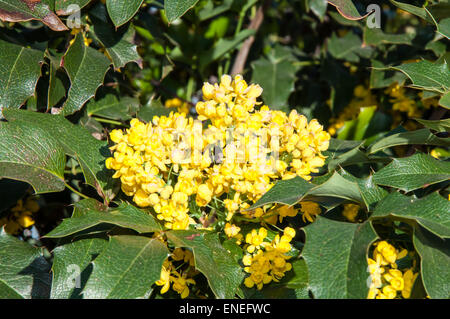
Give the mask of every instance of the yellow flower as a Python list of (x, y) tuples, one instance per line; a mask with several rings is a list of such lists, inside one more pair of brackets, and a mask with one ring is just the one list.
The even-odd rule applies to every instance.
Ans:
[(404, 286), (401, 293), (403, 298), (407, 299), (410, 298), (413, 285), (414, 285), (414, 282), (418, 275), (418, 273), (414, 274), (412, 270), (410, 269), (408, 269), (408, 270), (404, 272), (403, 277)]
[(161, 289), (160, 293), (163, 294), (167, 292), (170, 287), (170, 277), (172, 266), (172, 264), (167, 260), (165, 260), (162, 268), (160, 278), (159, 280), (154, 283), (159, 286), (163, 286)]
[(347, 220), (352, 221), (350, 222), (355, 222), (357, 217), (360, 206), (356, 204), (345, 204), (344, 206), (343, 213), (342, 211), (343, 216), (347, 218)]
[(305, 223), (307, 219), (310, 222), (314, 222), (316, 216), (320, 214), (321, 212), (320, 206), (317, 203), (313, 202), (306, 201), (304, 202), (300, 202), (301, 208), (301, 212), (303, 213), (302, 218)]
[(174, 291), (175, 291), (180, 294), (182, 299), (185, 299), (189, 294), (189, 290), (188, 285), (191, 284), (196, 284), (195, 280), (194, 280), (190, 278), (186, 278), (186, 274), (185, 273), (181, 275), (177, 273), (175, 277), (172, 277), (173, 285), (172, 287)]

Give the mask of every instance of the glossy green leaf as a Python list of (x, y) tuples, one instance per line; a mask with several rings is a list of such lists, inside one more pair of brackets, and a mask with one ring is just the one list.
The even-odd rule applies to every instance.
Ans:
[(349, 140), (361, 140), (365, 137), (370, 125), (373, 120), (376, 113), (377, 106), (370, 106), (366, 107), (361, 107), (358, 116), (355, 120), (346, 121), (343, 127), (339, 130), (338, 135), (338, 139)]
[(88, 102), (87, 107), (87, 112), (88, 116), (97, 116), (109, 119), (116, 120), (129, 120), (135, 114), (139, 107), (139, 100), (135, 98), (127, 97), (126, 96), (119, 99), (115, 94), (106, 94), (106, 95), (97, 100), (92, 100)]
[(137, 52), (137, 47), (134, 41), (135, 32), (133, 27), (129, 24), (121, 27), (116, 30), (111, 24), (104, 6), (99, 4), (89, 12), (93, 23), (93, 31), (96, 38), (101, 42), (112, 61), (115, 69), (118, 69), (126, 65), (127, 63), (132, 62), (140, 63), (141, 58)]
[(443, 107), (449, 109), (450, 109), (450, 92), (447, 92), (447, 93), (443, 95), (439, 101), (439, 104)]
[(341, 15), (347, 19), (352, 20), (360, 20), (364, 18), (370, 14), (366, 12), (365, 7), (365, 6), (360, 3), (356, 1), (346, 0), (327, 0), (329, 1), (327, 2), (336, 7), (336, 8)]
[[(45, 236), (48, 238), (56, 238), (68, 236), (76, 233), (104, 223), (118, 226), (135, 230), (139, 233), (147, 233), (161, 230), (161, 227), (153, 216), (129, 204), (123, 203), (118, 207), (109, 209), (108, 211), (101, 211), (90, 209), (85, 213), (79, 213), (74, 217), (64, 219), (62, 223)], [(77, 206), (77, 210), (82, 210), (83, 206)]]
[(450, 276), (450, 239), (443, 240), (420, 228), (415, 228), (414, 232), (413, 241), (415, 247), (421, 259), (420, 265), (423, 284), (427, 293), (431, 298), (446, 299), (450, 299), (450, 284), (449, 280)]
[(22, 123), (12, 123), (0, 122), (0, 177), (5, 177), (26, 182), (32, 185), (36, 193), (41, 193), (62, 191), (65, 188), (64, 179), (65, 155), (63, 150), (55, 138), (38, 127)]
[(62, 114), (66, 116), (80, 110), (85, 103), (94, 96), (96, 91), (102, 84), (106, 73), (109, 67), (110, 63), (109, 59), (103, 54), (93, 48), (85, 46), (82, 35), (78, 34), (75, 39), (74, 43), (71, 45), (63, 59), (63, 66), (70, 78), (71, 84), (66, 101), (61, 110)]
[(440, 138), (431, 133), (429, 129), (421, 129), (414, 131), (409, 131), (393, 134), (379, 140), (370, 145), (368, 149), (368, 154), (372, 154), (385, 149), (388, 148), (400, 145), (410, 145), (414, 144), (431, 145), (449, 147), (450, 145), (450, 139)]
[(32, 246), (27, 243), (7, 234), (1, 227), (0, 229), (0, 298), (48, 298), (50, 293), (50, 288), (51, 278), (49, 274), (50, 265), (42, 255), (41, 250)]
[(450, 238), (450, 202), (436, 192), (422, 198), (418, 198), (407, 196), (394, 192), (382, 200), (377, 206), (371, 218), (378, 218), (392, 216), (401, 220), (407, 219), (414, 220), (429, 231), (442, 238)]
[(121, 0), (106, 0), (106, 4), (107, 10), (111, 19), (116, 27), (119, 27), (131, 20), (137, 12), (142, 4), (144, 0), (129, 0), (125, 1)]
[(370, 77), (370, 88), (376, 89), (379, 88), (384, 88), (390, 86), (393, 82), (402, 83), (406, 80), (406, 76), (402, 72), (389, 69), (385, 69), (385, 63), (377, 60), (372, 60), (372, 65)]
[(392, 67), (391, 68), (402, 72), (411, 79), (413, 86), (424, 89), (437, 91), (438, 92), (444, 92), (450, 90), (450, 77), (449, 75), (450, 71), (447, 63), (438, 64), (430, 62), (426, 60), (421, 60), (423, 61), (412, 63), (404, 64)]
[(36, 85), (41, 73), (41, 64), (43, 61), (43, 52), (20, 46), (0, 40), (0, 119), (3, 118), (2, 113), (2, 108), (19, 108), (30, 96), (34, 95)]
[(285, 205), (293, 205), (299, 201), (306, 193), (314, 187), (314, 184), (311, 183), (300, 177), (297, 176), (291, 179), (277, 181), (274, 186), (259, 199), (256, 203), (252, 205), (249, 209), (252, 209), (266, 205), (266, 204), (277, 203)]
[(235, 261), (231, 253), (220, 244), (217, 233), (210, 233), (195, 231), (187, 231), (170, 231), (166, 233), (169, 240), (177, 247), (187, 247), (192, 249), (194, 256), (196, 269), (203, 273), (208, 280), (209, 285), (216, 297), (221, 299), (226, 298), (230, 299), (235, 297), (239, 286), (242, 282), (244, 275), (243, 271), (239, 264)]
[(17, 22), (33, 20), (39, 20), (55, 31), (63, 31), (68, 30), (62, 21), (52, 12), (47, 4), (39, 0), (0, 0), (0, 20), (12, 22)]
[(313, 0), (309, 2), (309, 5), (312, 12), (313, 12), (322, 22), (325, 15), (327, 7), (328, 1), (326, 0)]
[(53, 276), (51, 294), (51, 299), (63, 299), (79, 297), (83, 285), (87, 279), (83, 272), (86, 270), (91, 261), (97, 257), (104, 249), (107, 245), (109, 241), (98, 238), (88, 238), (79, 240), (63, 245), (59, 246), (53, 250), (53, 257), (52, 274)]
[(369, 45), (377, 46), (381, 44), (401, 44), (412, 45), (413, 41), (417, 34), (413, 33), (389, 34), (382, 31), (382, 29), (365, 27), (363, 37), (364, 44)]
[(168, 21), (170, 23), (184, 15), (188, 10), (195, 6), (195, 4), (199, 1), (197, 0), (165, 0), (164, 3), (164, 7)]
[(349, 31), (344, 37), (338, 38), (334, 32), (328, 41), (328, 51), (331, 55), (337, 59), (343, 59), (347, 61), (354, 62), (359, 62), (359, 57), (357, 53), (362, 47), (362, 42), (360, 38), (355, 34)]
[(299, 68), (294, 63), (294, 59), (289, 49), (285, 47), (277, 46), (266, 57), (262, 57), (251, 64), (253, 70), (252, 77), (252, 83), (258, 83), (263, 89), (262, 97), (265, 104), (275, 109), (287, 109), (288, 99), (291, 94), (294, 90), (294, 86), (296, 79), (296, 73)]
[(55, 115), (12, 109), (7, 109), (4, 113), (8, 121), (19, 121), (27, 123), (30, 125), (38, 127), (52, 136), (60, 143), (66, 153), (79, 161), (85, 177), (86, 183), (94, 187), (103, 198), (108, 201), (114, 196), (113, 191), (114, 181), (111, 176), (111, 172), (106, 169), (104, 162), (111, 155), (106, 142), (97, 140), (84, 128), (73, 124), (60, 115)]
[(357, 224), (340, 222), (331, 220), (318, 216), (315, 222), (305, 227), (306, 239), (302, 254), (307, 264), (309, 275), (309, 286), (315, 298), (321, 299), (328, 298), (359, 298), (363, 299), (367, 297), (368, 291), (367, 281), (369, 274), (367, 271), (367, 257), (368, 249), (371, 243), (376, 240), (377, 236), (370, 223)]
[(152, 290), (152, 286), (160, 277), (163, 262), (168, 257), (169, 252), (165, 244), (157, 239), (151, 239), (146, 237), (122, 235), (123, 236), (112, 236), (107, 247), (103, 251), (93, 262), (93, 271), (87, 282), (83, 292), (84, 298), (93, 299), (114, 299), (137, 298), (148, 298)]
[(422, 153), (418, 153), (409, 157), (403, 158), (394, 158), (390, 164), (376, 172), (373, 177), (376, 184), (397, 188), (408, 192), (417, 189), (436, 183), (450, 179), (450, 162), (446, 162), (440, 161), (428, 155)]
[(430, 129), (434, 130), (438, 132), (450, 132), (450, 119), (434, 120), (433, 120), (414, 119), (426, 127)]

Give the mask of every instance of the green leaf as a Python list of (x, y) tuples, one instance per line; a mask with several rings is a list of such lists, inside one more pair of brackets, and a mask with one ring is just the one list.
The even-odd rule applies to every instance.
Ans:
[(428, 128), (434, 130), (438, 132), (450, 132), (450, 117), (449, 119), (435, 120), (426, 120), (420, 119), (416, 118), (418, 119), (413, 119), (415, 120), (423, 125)]
[(107, 247), (93, 262), (93, 271), (87, 282), (83, 292), (84, 298), (93, 299), (103, 299), (148, 298), (152, 290), (151, 286), (160, 278), (163, 262), (168, 257), (169, 252), (165, 244), (157, 239), (151, 239), (146, 237), (122, 235), (123, 236), (112, 236)]
[(358, 116), (355, 120), (346, 121), (343, 127), (339, 130), (338, 137), (340, 139), (347, 140), (345, 139), (352, 140), (361, 140), (366, 137), (366, 133), (368, 130), (375, 116), (376, 112), (377, 106), (369, 106), (367, 107), (361, 107)]
[[(107, 245), (108, 241), (98, 238), (90, 238), (88, 239), (83, 239), (60, 246), (59, 246), (53, 250), (54, 259), (53, 260), (52, 270), (53, 276), (51, 294), (51, 299), (65, 299), (79, 297), (82, 287), (85, 283), (86, 279), (83, 272), (95, 257), (101, 253)], [(76, 284), (80, 284), (79, 288)]]
[(234, 37), (230, 39), (224, 38), (219, 39), (211, 48), (199, 54), (198, 61), (199, 59), (199, 68), (202, 70), (207, 66), (238, 46), (244, 40), (255, 33), (255, 30), (247, 29), (240, 32)]
[(255, 203), (249, 208), (249, 210), (257, 208), (268, 204), (277, 203), (290, 206), (295, 204), (304, 197), (306, 193), (314, 187), (313, 184), (308, 182), (304, 179), (297, 176), (293, 178), (286, 180), (281, 180), (277, 181), (273, 187), (267, 192)]
[(111, 58), (115, 69), (118, 69), (130, 62), (135, 62), (141, 65), (141, 58), (137, 51), (137, 47), (134, 43), (135, 32), (133, 27), (129, 24), (116, 29), (110, 24), (105, 7), (99, 4), (89, 12), (93, 25), (94, 36), (100, 41)]
[(315, 298), (321, 299), (356, 298), (366, 298), (368, 293), (367, 281), (369, 274), (367, 271), (367, 255), (369, 246), (377, 237), (377, 236), (370, 223), (357, 224), (333, 221), (319, 216), (315, 222), (305, 227), (306, 239), (302, 254), (307, 264), (309, 275), (309, 286)]
[(326, 12), (328, 1), (326, 0), (314, 0), (309, 3), (311, 11), (318, 17), (322, 22)]
[(32, 246), (27, 243), (7, 234), (2, 227), (0, 229), (0, 298), (48, 298), (50, 293), (50, 284), (51, 278), (49, 274), (50, 266), (41, 253), (41, 250)]
[(445, 162), (437, 160), (430, 156), (422, 153), (418, 153), (409, 157), (396, 159), (395, 157), (390, 164), (376, 172), (373, 177), (376, 184), (397, 188), (407, 192), (427, 186), (436, 183), (450, 179), (450, 162)]
[(345, 36), (338, 38), (334, 32), (328, 41), (328, 50), (331, 55), (337, 59), (343, 59), (347, 61), (354, 62), (359, 62), (359, 56), (357, 53), (361, 50), (362, 46), (362, 41), (357, 35), (352, 32), (348, 32)]
[(114, 24), (117, 28), (121, 26), (131, 20), (138, 11), (144, 0), (129, 0), (125, 1), (121, 0), (106, 0), (106, 6), (110, 17)]
[(26, 182), (32, 185), (36, 193), (41, 193), (62, 191), (65, 188), (64, 179), (65, 155), (63, 150), (55, 138), (38, 127), (22, 123), (10, 123), (0, 122), (0, 176)]
[(307, 265), (304, 259), (299, 259), (292, 262), (292, 271), (287, 274), (288, 277), (292, 274), (288, 281), (286, 285), (287, 288), (294, 289), (296, 290), (297, 299), (309, 299), (309, 281), (308, 270)]
[(448, 39), (450, 39), (450, 18), (448, 18), (441, 20), (437, 25), (437, 31), (441, 34)]
[(76, 10), (74, 5), (77, 5), (79, 9), (81, 9), (91, 2), (91, 0), (54, 0), (54, 8), (55, 12), (59, 15), (70, 15), (75, 13), (79, 10)]
[(431, 298), (446, 299), (450, 299), (450, 286), (449, 282), (450, 274), (450, 239), (443, 240), (420, 228), (415, 228), (414, 232), (413, 241), (415, 247), (421, 259), (421, 273), (424, 287), (426, 291)]
[(352, 20), (360, 20), (366, 17), (370, 14), (365, 11), (365, 7), (360, 3), (353, 1), (349, 0), (327, 0), (329, 1), (327, 2), (336, 7), (336, 8), (341, 15), (347, 19)]
[(72, 44), (63, 58), (64, 69), (66, 70), (71, 82), (71, 86), (69, 90), (67, 99), (61, 111), (64, 116), (69, 115), (81, 109), (84, 104), (95, 95), (96, 90), (102, 85), (105, 75), (109, 68), (110, 62), (106, 56), (95, 49), (85, 46), (82, 35), (78, 33), (73, 44)]
[(369, 146), (368, 150), (368, 154), (372, 154), (385, 149), (388, 148), (400, 145), (411, 145), (415, 144), (430, 145), (450, 147), (450, 139), (440, 138), (431, 133), (429, 129), (419, 129), (421, 130), (403, 132), (390, 135), (375, 142)]
[(244, 274), (239, 264), (234, 260), (233, 255), (220, 244), (217, 233), (208, 233), (196, 231), (183, 231), (169, 231), (166, 233), (169, 240), (177, 247), (187, 247), (192, 249), (194, 256), (196, 269), (203, 273), (207, 279), (210, 287), (216, 297), (222, 299), (226, 298), (229, 299), (234, 298), (239, 286), (242, 282)]
[(67, 77), (63, 70), (59, 68), (59, 65), (56, 65), (55, 61), (51, 60), (49, 64), (49, 80), (47, 100), (47, 110), (51, 110), (51, 108), (57, 105), (66, 95), (66, 89), (64, 85), (64, 81)]
[(383, 199), (377, 206), (370, 218), (378, 218), (392, 216), (401, 220), (409, 219), (414, 220), (429, 231), (438, 236), (444, 238), (450, 238), (450, 213), (450, 202), (436, 192), (422, 198), (418, 198), (407, 196), (394, 192)]
[(252, 77), (252, 83), (258, 83), (263, 89), (262, 96), (264, 103), (274, 109), (288, 109), (288, 98), (294, 90), (294, 86), (296, 79), (296, 73), (299, 69), (294, 63), (294, 59), (290, 51), (287, 47), (277, 46), (266, 57), (262, 57), (251, 64), (253, 72)]
[(378, 46), (381, 44), (401, 44), (412, 45), (413, 41), (416, 36), (415, 32), (410, 33), (394, 34), (390, 34), (384, 33), (381, 29), (365, 27), (364, 29), (363, 40), (365, 45), (369, 45)]
[(395, 70), (398, 70), (402, 72), (411, 79), (413, 86), (419, 88), (436, 91), (441, 93), (450, 90), (450, 85), (449, 68), (447, 63), (437, 64), (439, 63), (433, 63), (426, 60), (421, 60), (423, 61), (413, 63), (403, 64), (399, 66), (389, 67)]
[(445, 108), (450, 109), (450, 92), (449, 92), (445, 94), (441, 97), (441, 98), (439, 102), (440, 105)]
[(41, 64), (43, 61), (43, 52), (23, 47), (0, 40), (0, 119), (3, 118), (2, 113), (2, 109), (7, 108), (19, 108), (28, 98), (34, 94), (36, 85), (41, 73)]
[(389, 1), (399, 8), (412, 14), (420, 17), (425, 20), (426, 20), (431, 23), (433, 23), (433, 21), (431, 17), (427, 14), (425, 8), (417, 7), (417, 6), (406, 3), (401, 2), (392, 0)]
[(47, 4), (43, 3), (39, 0), (0, 0), (0, 20), (12, 22), (17, 22), (33, 20), (39, 20), (55, 31), (64, 31), (68, 29), (56, 15), (52, 12)]
[(406, 76), (401, 72), (390, 69), (385, 69), (385, 63), (376, 60), (372, 60), (372, 65), (370, 77), (370, 88), (375, 89), (380, 88), (384, 88), (390, 86), (393, 82), (402, 83), (406, 80)]
[(73, 124), (60, 115), (55, 115), (12, 109), (7, 109), (3, 112), (8, 121), (20, 121), (39, 128), (54, 137), (61, 145), (66, 153), (78, 160), (83, 171), (87, 183), (95, 188), (99, 194), (103, 198), (108, 202), (114, 196), (113, 191), (114, 181), (111, 176), (111, 172), (106, 169), (104, 162), (111, 154), (105, 141), (100, 141), (94, 138), (85, 128)]
[(126, 97), (126, 96), (119, 99), (115, 94), (107, 94), (101, 98), (97, 100), (91, 100), (87, 105), (87, 112), (88, 116), (98, 116), (109, 119), (116, 120), (129, 120), (136, 112), (139, 107), (139, 100), (136, 98)]
[(184, 15), (188, 10), (195, 6), (195, 4), (199, 1), (197, 0), (165, 0), (164, 3), (164, 7), (167, 18), (169, 22), (170, 23)]
[(320, 203), (323, 199), (328, 197), (349, 200), (365, 205), (364, 201), (357, 183), (341, 176), (338, 172), (334, 172), (332, 176), (325, 181), (318, 185), (313, 184), (298, 176), (291, 179), (279, 181), (255, 203), (249, 208), (246, 210), (250, 210), (272, 203), (278, 203), (286, 205), (293, 205), (303, 200), (312, 200)]
[[(85, 230), (103, 223), (116, 225), (125, 228), (133, 229), (139, 233), (147, 233), (161, 230), (161, 227), (153, 216), (129, 204), (123, 203), (119, 207), (110, 209), (107, 211), (99, 211), (89, 208), (87, 212), (83, 213), (78, 212), (76, 217), (64, 219), (62, 223), (45, 236), (47, 238), (56, 238), (68, 236), (81, 231)], [(82, 210), (83, 206), (76, 206), (78, 211)]]

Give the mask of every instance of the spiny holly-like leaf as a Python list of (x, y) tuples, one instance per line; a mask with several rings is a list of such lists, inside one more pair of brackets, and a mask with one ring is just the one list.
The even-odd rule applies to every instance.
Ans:
[(23, 47), (0, 40), (0, 119), (3, 118), (2, 113), (2, 108), (19, 108), (28, 98), (34, 94), (36, 85), (41, 73), (41, 64), (43, 60), (43, 52)]
[(169, 22), (170, 23), (182, 16), (199, 1), (197, 0), (165, 0), (164, 2), (164, 6), (167, 18)]
[(267, 192), (254, 204), (249, 208), (252, 209), (266, 205), (266, 204), (277, 203), (285, 205), (293, 205), (299, 201), (308, 191), (314, 187), (314, 184), (311, 183), (300, 177), (297, 176), (291, 179), (277, 181), (273, 187)]
[(47, 4), (41, 2), (41, 0), (0, 0), (0, 20), (14, 22), (34, 20), (39, 20), (55, 31), (64, 31), (68, 29), (56, 15), (52, 12)]
[(48, 298), (50, 293), (50, 284), (51, 278), (49, 272), (50, 266), (43, 256), (40, 249), (34, 247), (27, 243), (7, 234), (2, 227), (0, 229), (0, 298)]
[(96, 139), (84, 128), (73, 124), (60, 115), (54, 115), (22, 110), (10, 109), (5, 109), (4, 114), (8, 121), (20, 121), (39, 128), (54, 137), (61, 145), (66, 153), (79, 161), (87, 184), (93, 186), (104, 199), (109, 202), (113, 195), (113, 190), (114, 181), (111, 176), (111, 172), (106, 169), (104, 162), (110, 156), (110, 152), (105, 141), (100, 141)]
[(251, 64), (253, 70), (252, 79), (252, 83), (258, 83), (263, 89), (262, 97), (265, 103), (275, 109), (281, 109), (286, 108), (288, 98), (294, 89), (294, 84), (296, 80), (296, 72), (298, 71), (298, 67), (294, 65), (292, 56), (288, 49), (278, 46), (277, 45), (267, 57), (262, 57)]
[[(107, 211), (101, 211), (90, 209), (85, 213), (78, 213), (78, 216), (65, 219), (62, 223), (45, 236), (48, 238), (55, 238), (67, 236), (90, 228), (103, 223), (116, 225), (122, 227), (132, 229), (140, 233), (147, 233), (161, 230), (161, 227), (153, 216), (131, 205), (124, 203), (122, 203), (119, 207), (110, 209)], [(77, 210), (82, 210), (82, 206), (77, 206)]]
[(92, 48), (85, 46), (82, 35), (79, 33), (63, 58), (63, 66), (69, 76), (71, 82), (71, 86), (69, 90), (67, 99), (61, 110), (63, 115), (68, 115), (80, 110), (85, 103), (94, 96), (96, 91), (102, 84), (106, 73), (109, 67), (110, 63), (109, 59), (103, 54)]
[(450, 299), (450, 284), (449, 280), (450, 276), (450, 239), (442, 239), (419, 227), (416, 227), (414, 231), (413, 242), (416, 249), (421, 258), (421, 273), (424, 287), (426, 291), (431, 298), (446, 299)]
[(166, 233), (169, 240), (177, 247), (187, 247), (193, 249), (195, 261), (195, 266), (199, 271), (203, 273), (208, 280), (209, 285), (217, 298), (234, 298), (238, 288), (242, 281), (244, 276), (242, 269), (234, 259), (231, 253), (226, 250), (219, 242), (217, 233), (208, 233), (196, 231), (170, 231)]
[(450, 132), (450, 118), (448, 119), (436, 120), (432, 120), (414, 119), (426, 127), (430, 129), (434, 130), (438, 132)]
[(364, 205), (365, 203), (363, 199), (359, 188), (356, 182), (343, 177), (338, 172), (334, 172), (332, 176), (318, 184), (314, 184), (306, 181), (300, 177), (296, 177), (291, 179), (279, 181), (255, 203), (247, 210), (253, 209), (272, 203), (278, 203), (288, 205), (293, 205), (302, 200), (316, 200), (320, 203), (322, 198), (336, 198), (353, 201)]
[(76, 12), (84, 7), (92, 1), (90, 0), (54, 0), (54, 8), (55, 12), (59, 15), (68, 15), (76, 13)]
[(136, 98), (126, 97), (118, 98), (113, 94), (107, 94), (96, 101), (92, 100), (87, 104), (87, 114), (90, 116), (98, 116), (114, 120), (129, 120), (135, 114), (139, 107), (139, 100)]
[(411, 79), (413, 86), (424, 89), (437, 91), (441, 93), (450, 90), (450, 77), (448, 76), (450, 71), (447, 63), (437, 64), (439, 63), (433, 63), (426, 60), (418, 62), (405, 64), (397, 66), (391, 68), (402, 72)]
[(65, 188), (64, 180), (65, 155), (62, 148), (54, 137), (36, 126), (18, 122), (12, 123), (0, 122), (0, 176), (27, 182), (32, 185), (36, 193), (41, 193), (61, 191)]
[(97, 6), (90, 10), (90, 16), (93, 23), (93, 28), (94, 34), (99, 41), (101, 42), (112, 61), (115, 69), (118, 69), (130, 62), (135, 62), (141, 65), (141, 59), (137, 51), (137, 46), (133, 43), (135, 34), (134, 28), (129, 24), (122, 26), (116, 30), (111, 24), (104, 6), (99, 3)]
[(106, 0), (106, 4), (107, 10), (114, 24), (117, 28), (128, 22), (128, 21), (134, 17), (144, 0), (129, 0), (125, 1), (121, 0)]
[(89, 271), (85, 271), (92, 260), (96, 258), (104, 249), (107, 245), (109, 241), (99, 238), (89, 238), (75, 241), (58, 247), (53, 250), (54, 260), (53, 259), (52, 272), (53, 276), (51, 294), (51, 299), (61, 299), (76, 298), (80, 296), (80, 293), (86, 281), (88, 276), (84, 275)]
[(370, 14), (370, 12), (366, 12), (365, 7), (360, 3), (350, 0), (328, 0), (328, 1), (331, 5), (335, 6), (339, 13), (344, 17), (350, 20), (360, 20), (366, 17)]
[(371, 217), (372, 218), (377, 218), (389, 216), (403, 220), (407, 219), (415, 221), (432, 233), (443, 238), (450, 238), (450, 201), (446, 200), (437, 192), (422, 198), (418, 198), (407, 196), (394, 192), (380, 201)]
[(393, 187), (409, 192), (410, 191), (436, 183), (450, 179), (450, 162), (439, 161), (428, 155), (422, 153), (418, 153), (409, 157), (396, 159), (395, 157), (390, 164), (376, 172), (373, 177), (376, 184)]
[(379, 140), (370, 145), (368, 149), (368, 154), (372, 154), (382, 150), (388, 148), (400, 145), (410, 145), (415, 144), (430, 145), (450, 147), (450, 140), (445, 138), (440, 138), (431, 133), (429, 129), (421, 129), (414, 131), (409, 131), (393, 134)]
[(108, 245), (102, 253), (92, 262), (93, 266), (93, 271), (85, 286), (83, 293), (84, 298), (90, 298), (100, 299), (109, 298), (114, 299), (137, 298), (148, 298), (152, 290), (152, 286), (154, 282), (160, 279), (163, 261), (168, 257), (169, 252), (165, 244), (156, 239), (151, 239), (146, 237), (122, 235), (123, 236), (112, 236)]
[(304, 228), (306, 235), (306, 240), (302, 255), (306, 262), (309, 274), (309, 286), (315, 298), (321, 299), (326, 298), (366, 298), (368, 293), (367, 280), (369, 274), (367, 271), (367, 254), (369, 245), (378, 237), (369, 222), (358, 224), (339, 222), (327, 219), (319, 216), (315, 222)]

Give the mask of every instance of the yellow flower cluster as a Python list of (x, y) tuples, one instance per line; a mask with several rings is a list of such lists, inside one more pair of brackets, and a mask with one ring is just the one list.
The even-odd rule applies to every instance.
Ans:
[(164, 106), (167, 108), (176, 108), (179, 113), (189, 114), (189, 105), (187, 102), (183, 102), (181, 99), (177, 98), (174, 98), (166, 100)]
[(409, 97), (405, 95), (406, 91), (404, 87), (400, 86), (399, 84), (395, 82), (388, 87), (384, 92), (392, 98), (388, 101), (392, 103), (392, 110), (406, 113), (409, 118), (415, 117), (419, 117), (423, 114), (418, 108), (415, 101)]
[(411, 293), (414, 282), (418, 275), (418, 273), (413, 273), (413, 268), (402, 270), (398, 269), (396, 260), (404, 258), (409, 252), (405, 249), (399, 251), (393, 246), (386, 241), (381, 241), (374, 244), (375, 248), (373, 252), (373, 258), (368, 258), (368, 271), (371, 273), (368, 281), (369, 287), (368, 299), (391, 299), (398, 298), (400, 293), (403, 298), (409, 298)]
[(245, 240), (246, 244), (245, 246), (247, 254), (243, 257), (242, 261), (245, 267), (244, 271), (250, 274), (245, 278), (244, 283), (246, 287), (251, 288), (255, 286), (260, 291), (264, 284), (268, 284), (272, 281), (278, 282), (284, 276), (286, 272), (292, 269), (292, 265), (286, 261), (292, 257), (286, 255), (292, 248), (290, 243), (295, 235), (295, 230), (286, 226), (281, 237), (277, 234), (271, 242), (265, 241), (267, 237), (267, 231), (265, 228), (255, 229), (251, 232), (247, 234)]
[(195, 195), (195, 203), (201, 207), (207, 206), (212, 200), (224, 195), (223, 204), (228, 212), (227, 220), (231, 220), (234, 213), (239, 210), (245, 210), (271, 188), (275, 180), (292, 178), (298, 175), (307, 180), (324, 165), (325, 159), (321, 152), (325, 151), (329, 145), (330, 136), (315, 119), (308, 122), (305, 116), (298, 114), (294, 109), (288, 116), (285, 112), (271, 110), (266, 106), (255, 109), (260, 104), (257, 100), (263, 90), (257, 84), (248, 85), (239, 74), (234, 78), (224, 74), (219, 85), (206, 83), (202, 87), (204, 101), (198, 102), (196, 106), (199, 120), (195, 120), (183, 112), (171, 112), (168, 116), (154, 117), (151, 123), (144, 123), (136, 119), (131, 120), (129, 129), (124, 132), (120, 130), (113, 130), (109, 136), (115, 144), (110, 148), (115, 154), (106, 160), (106, 168), (115, 170), (114, 178), (120, 178), (122, 191), (128, 196), (132, 196), (135, 203), (141, 207), (153, 207), (159, 219), (165, 221), (165, 227), (171, 229), (186, 229), (192, 221), (188, 214), (188, 204)]
[[(163, 294), (167, 292), (172, 284), (172, 289), (180, 295), (182, 299), (187, 298), (190, 292), (188, 285), (195, 285), (195, 280), (191, 278), (196, 275), (197, 271), (195, 269), (194, 256), (190, 250), (181, 248), (175, 248), (170, 257), (164, 261), (161, 272), (160, 279), (155, 284), (162, 287), (160, 293)], [(180, 261), (189, 266), (183, 271), (178, 271), (179, 268), (175, 267), (174, 262), (180, 262)]]
[(32, 197), (29, 197), (24, 200), (20, 199), (16, 204), (10, 211), (8, 215), (0, 219), (0, 227), (5, 226), (5, 231), (10, 234), (17, 235), (20, 231), (33, 225), (35, 222), (32, 215), (38, 211), (39, 211), (39, 206), (36, 200)]

